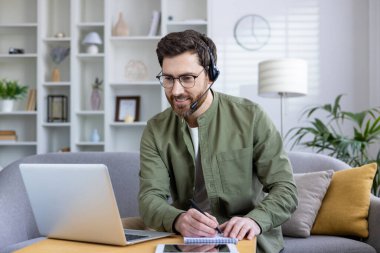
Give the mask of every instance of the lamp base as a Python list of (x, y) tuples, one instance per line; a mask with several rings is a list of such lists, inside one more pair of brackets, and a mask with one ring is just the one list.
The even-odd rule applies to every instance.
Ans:
[(99, 50), (98, 51), (98, 46), (96, 45), (88, 45), (86, 52), (89, 54), (98, 54)]

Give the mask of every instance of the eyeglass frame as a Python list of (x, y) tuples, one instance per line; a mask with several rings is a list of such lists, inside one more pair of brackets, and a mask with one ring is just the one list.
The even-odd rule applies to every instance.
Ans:
[[(194, 87), (196, 82), (196, 78), (198, 78), (202, 73), (202, 72), (206, 70), (204, 67), (198, 75), (185, 74), (178, 77), (174, 77), (169, 75), (161, 75), (159, 74), (163, 72), (161, 71), (156, 77), (160, 83), (161, 86), (166, 89), (169, 89), (173, 87), (175, 83), (175, 81), (177, 78), (179, 82), (182, 87), (186, 89), (187, 88), (192, 88)], [(192, 86), (190, 87), (186, 87), (182, 84), (181, 77), (183, 77), (185, 76), (189, 77), (190, 76), (194, 78), (194, 82)], [(172, 85), (168, 87), (169, 86), (165, 87), (163, 83), (164, 82), (161, 82), (160, 78), (164, 76), (169, 77), (170, 77), (174, 80), (172, 80)]]

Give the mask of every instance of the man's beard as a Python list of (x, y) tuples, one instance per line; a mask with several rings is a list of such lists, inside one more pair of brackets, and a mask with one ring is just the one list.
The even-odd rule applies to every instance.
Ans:
[[(201, 106), (204, 102), (206, 98), (206, 96), (203, 96), (201, 99), (202, 94), (200, 94), (194, 99), (190, 98), (190, 103), (189, 105), (179, 106), (175, 106), (174, 99), (175, 101), (174, 96), (171, 96), (169, 100), (169, 101), (174, 112), (181, 118), (185, 119), (188, 117)], [(195, 101), (198, 101), (198, 103), (195, 109), (196, 110), (194, 110), (190, 108), (191, 106)], [(180, 95), (179, 98), (181, 97)]]

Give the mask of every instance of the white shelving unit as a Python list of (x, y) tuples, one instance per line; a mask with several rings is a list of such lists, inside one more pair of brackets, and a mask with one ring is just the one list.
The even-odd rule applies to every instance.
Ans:
[[(37, 88), (37, 31), (38, 27), (37, 22), (37, 4), (36, 0), (27, 1), (16, 0), (12, 1), (0, 1), (0, 78), (5, 78), (11, 80), (18, 80), (22, 85), (27, 85), (31, 88)], [(3, 166), (23, 156), (34, 154), (37, 152), (37, 113), (33, 112), (25, 111), (26, 100), (17, 101), (17, 107), (14, 112), (6, 113), (0, 113), (0, 130), (10, 129), (15, 130), (17, 134), (17, 141), (0, 141), (0, 164)], [(8, 51), (10, 47), (17, 48), (23, 48), (26, 54), (18, 55), (9, 55)], [(11, 9), (15, 10), (12, 14)]]
[[(38, 84), (37, 91), (38, 131), (38, 140), (37, 153), (55, 152), (66, 147), (70, 147), (71, 121), (65, 122), (48, 122), (48, 116), (47, 111), (48, 105), (47, 96), (52, 95), (64, 95), (71, 101), (71, 88), (72, 84), (70, 67), (72, 58), (71, 54), (58, 65), (53, 62), (51, 55), (52, 49), (57, 47), (70, 48), (71, 42), (73, 38), (71, 27), (71, 4), (70, 0), (37, 0), (38, 28)], [(59, 69), (60, 75), (60, 81), (52, 81), (52, 72), (54, 68)], [(59, 32), (63, 34), (63, 37), (55, 37)], [(69, 104), (68, 109), (70, 115), (71, 107)]]
[[(159, 39), (169, 32), (194, 29), (206, 34), (209, 32), (209, 9), (207, 0), (40, 0), (2, 0), (0, 4), (0, 78), (16, 79), (32, 88), (37, 88), (37, 110), (32, 112), (24, 111), (26, 101), (20, 101), (18, 111), (7, 113), (0, 113), (0, 129), (15, 129), (19, 137), (17, 142), (0, 142), (0, 165), (4, 166), (8, 163), (21, 157), (38, 153), (56, 152), (68, 148), (73, 152), (88, 151), (138, 151), (141, 135), (148, 119), (168, 107), (164, 92), (155, 77), (160, 71), (155, 51)], [(139, 121), (130, 123), (115, 122), (116, 96), (140, 96)], [(47, 122), (47, 95), (65, 95), (68, 99), (68, 122)], [(70, 54), (59, 66), (61, 80), (57, 82), (52, 81), (52, 71), (55, 66), (50, 56), (52, 47), (61, 47), (70, 48)], [(98, 54), (88, 54), (82, 42), (86, 34), (93, 31), (97, 32), (103, 41)], [(96, 77), (103, 81), (101, 87), (101, 105), (99, 110), (91, 110), (91, 89)], [(136, 80), (126, 73), (126, 67), (133, 62), (143, 63), (146, 69), (146, 77)], [(112, 30), (121, 11), (129, 29), (128, 36), (112, 36)], [(148, 36), (153, 11), (159, 11), (161, 15), (160, 26), (156, 35)], [(25, 48), (25, 55), (8, 55), (8, 48), (11, 47)], [(100, 139), (95, 142), (91, 141), (91, 135), (95, 128), (98, 132)], [(57, 33), (63, 33), (63, 37), (57, 37)]]

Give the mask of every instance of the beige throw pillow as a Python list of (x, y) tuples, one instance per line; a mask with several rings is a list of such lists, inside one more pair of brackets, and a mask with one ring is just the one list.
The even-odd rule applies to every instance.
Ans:
[(322, 201), (329, 186), (333, 174), (333, 170), (327, 170), (329, 171), (312, 172), (310, 173), (294, 174), (294, 179), (297, 187), (298, 195), (298, 206), (295, 212), (291, 216), (282, 226), (283, 235), (294, 237), (309, 237), (312, 227), (321, 205)]

